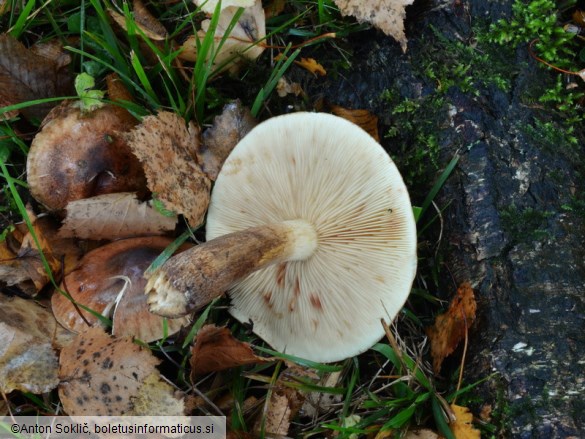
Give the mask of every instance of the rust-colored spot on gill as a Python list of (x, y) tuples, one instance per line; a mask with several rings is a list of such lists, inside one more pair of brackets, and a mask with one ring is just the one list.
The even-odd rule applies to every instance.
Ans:
[(286, 267), (287, 263), (285, 262), (280, 264), (279, 264), (277, 268), (276, 280), (277, 284), (279, 287), (283, 287), (284, 285), (286, 273)]
[(263, 299), (265, 303), (268, 308), (272, 309), (273, 306), (271, 302), (272, 292), (265, 292), (262, 296)]
[(319, 310), (322, 310), (323, 308), (322, 304), (319, 298), (316, 294), (311, 294), (309, 300), (310, 298), (310, 302), (313, 307)]
[(296, 277), (293, 292), (294, 296), (296, 297), (300, 296), (300, 281), (298, 277)]

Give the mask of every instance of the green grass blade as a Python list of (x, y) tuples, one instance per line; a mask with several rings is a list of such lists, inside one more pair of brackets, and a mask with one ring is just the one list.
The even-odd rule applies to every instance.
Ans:
[(12, 27), (9, 32), (12, 37), (18, 39), (24, 31), (27, 23), (29, 21), (30, 15), (35, 6), (36, 2), (35, 0), (29, 0), (22, 9), (19, 14), (16, 23)]
[(419, 218), (423, 216), (429, 207), (439, 191), (441, 189), (445, 182), (451, 174), (457, 164), (459, 160), (459, 156), (457, 154), (449, 163), (436, 182), (422, 204), (420, 213)]
[(253, 347), (261, 352), (267, 353), (275, 357), (285, 360), (291, 361), (297, 364), (315, 369), (322, 372), (336, 372), (342, 370), (343, 366), (326, 365), (321, 363), (315, 362), (291, 355), (278, 352), (264, 347), (258, 346)]
[(300, 49), (295, 50), (291, 55), (287, 57), (287, 54), (290, 49), (290, 44), (282, 55), (282, 56), (274, 68), (265, 86), (261, 88), (252, 106), (251, 112), (254, 117), (257, 117), (263, 104), (276, 86), (279, 80), (300, 53)]

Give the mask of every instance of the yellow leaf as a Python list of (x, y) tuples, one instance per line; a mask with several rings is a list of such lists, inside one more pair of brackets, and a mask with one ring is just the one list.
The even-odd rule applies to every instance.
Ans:
[(301, 58), (301, 61), (295, 61), (295, 63), (317, 76), (325, 76), (327, 72), (324, 67), (320, 64), (313, 58)]
[(480, 431), (474, 428), (472, 424), (473, 416), (467, 407), (458, 406), (452, 403), (450, 406), (457, 419), (450, 424), (450, 427), (456, 439), (480, 439), (481, 437)]

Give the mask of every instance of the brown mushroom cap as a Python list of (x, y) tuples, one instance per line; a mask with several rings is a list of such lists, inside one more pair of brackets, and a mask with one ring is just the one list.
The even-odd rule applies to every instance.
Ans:
[[(75, 301), (86, 306), (95, 311), (113, 319), (113, 334), (123, 336), (128, 335), (136, 337), (146, 342), (154, 341), (163, 337), (163, 318), (148, 311), (144, 289), (146, 281), (143, 277), (144, 271), (152, 262), (173, 240), (163, 237), (142, 237), (116, 241), (88, 252), (81, 260), (75, 270), (65, 276), (61, 288), (68, 291)], [(89, 324), (93, 325), (98, 322), (98, 318), (86, 311), (76, 307), (62, 294), (55, 292), (52, 297), (52, 308), (57, 321), (66, 328), (76, 332), (87, 328), (87, 324), (79, 314), (81, 312)], [(189, 322), (187, 317), (177, 319), (168, 319), (168, 335), (172, 335)]]
[(102, 194), (129, 191), (145, 191), (146, 181), (141, 165), (120, 134), (132, 128), (138, 122), (126, 110), (110, 104), (86, 114), (71, 105), (55, 109), (54, 113), (48, 116), (48, 121), (32, 142), (27, 161), (27, 171), (30, 190), (34, 198), (51, 210), (64, 209), (69, 201), (80, 199)]

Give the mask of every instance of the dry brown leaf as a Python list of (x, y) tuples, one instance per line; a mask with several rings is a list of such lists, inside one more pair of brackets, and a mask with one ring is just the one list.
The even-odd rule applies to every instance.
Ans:
[(275, 17), (279, 15), (285, 10), (286, 4), (286, 0), (271, 0), (267, 6), (265, 8), (265, 16), (266, 20)]
[(304, 68), (316, 76), (325, 76), (327, 72), (324, 67), (313, 58), (301, 58), (300, 62), (299, 60), (294, 63)]
[(481, 435), (480, 431), (474, 428), (472, 423), (473, 417), (468, 408), (451, 404), (450, 406), (457, 420), (449, 424), (452, 432), (456, 439), (480, 439)]
[[(302, 407), (302, 410), (305, 415), (313, 419), (317, 419), (320, 415), (334, 410), (343, 399), (343, 395), (319, 392), (312, 392), (307, 395)], [(341, 371), (326, 374), (319, 380), (318, 385), (324, 387), (338, 387), (341, 379)]]
[(335, 4), (337, 5), (344, 16), (353, 16), (361, 23), (366, 22), (371, 24), (393, 38), (400, 43), (403, 51), (406, 51), (407, 45), (407, 40), (404, 33), (404, 20), (406, 16), (405, 7), (412, 4), (415, 0), (334, 0)]
[[(8, 238), (0, 244), (0, 254), (2, 258), (0, 262), (0, 280), (10, 286), (16, 285), (24, 292), (30, 295), (35, 295), (51, 280), (44, 266), (37, 242), (52, 272), (57, 273), (61, 266), (60, 259), (54, 255), (51, 245), (44, 233), (55, 233), (55, 230), (48, 229), (48, 222), (44, 221), (45, 227), (41, 227), (41, 223), (30, 210), (27, 214), (31, 220), (36, 239), (27, 230), (23, 235), (20, 230), (16, 231), (16, 236)], [(17, 245), (16, 239), (22, 239)]]
[[(238, 72), (242, 60), (254, 60), (259, 57), (264, 50), (263, 40), (266, 35), (265, 22), (265, 15), (260, 0), (256, 0), (252, 5), (244, 10), (228, 37), (224, 41), (220, 49), (215, 53), (212, 70), (217, 70), (216, 74), (227, 70), (232, 73)], [(201, 25), (201, 29), (197, 35), (189, 37), (182, 45), (181, 59), (191, 62), (197, 60), (196, 45), (196, 39), (203, 40), (212, 20), (204, 20)], [(217, 47), (224, 37), (239, 9), (237, 6), (233, 6), (222, 9), (214, 35), (214, 40)]]
[(8, 0), (0, 0), (0, 16), (1, 16), (11, 10), (11, 6), (12, 2)]
[(148, 116), (143, 119), (142, 123), (125, 136), (132, 150), (143, 164), (148, 183), (148, 187), (165, 206), (169, 210), (185, 216), (193, 227), (202, 223), (209, 203), (211, 182), (199, 166), (196, 159), (196, 153), (199, 143), (199, 128), (191, 122), (186, 126), (184, 120), (175, 113), (167, 112), (160, 112), (155, 116)]
[(210, 324), (202, 327), (199, 331), (191, 350), (191, 375), (193, 382), (197, 376), (234, 367), (250, 364), (254, 364), (266, 362), (272, 360), (255, 355), (249, 344), (237, 340), (226, 327), (220, 327)]
[(55, 63), (55, 67), (59, 70), (69, 65), (72, 60), (71, 54), (65, 51), (60, 40), (49, 40), (47, 42), (37, 43), (29, 48), (31, 52), (42, 57), (51, 62)]
[(403, 438), (404, 439), (439, 439), (441, 436), (431, 430), (425, 429), (418, 429), (414, 430), (409, 430)]
[(17, 297), (10, 297), (0, 294), (0, 391), (7, 393), (17, 390), (35, 393), (41, 393), (48, 392), (56, 387), (58, 383), (58, 360), (53, 346), (58, 348), (67, 344), (72, 338), (68, 332), (59, 326), (50, 312), (34, 302)]
[[(95, 327), (87, 330), (77, 336), (72, 343), (61, 351), (59, 362), (59, 396), (65, 412), (72, 416), (114, 416), (136, 414), (133, 400), (137, 398), (147, 378), (158, 373), (156, 366), (159, 362), (150, 351), (132, 342), (131, 337), (113, 338), (108, 335), (100, 328)], [(141, 415), (156, 415), (159, 413), (141, 413)]]
[[(35, 53), (7, 34), (1, 34), (0, 39), (0, 93), (0, 105), (4, 106), (44, 98), (70, 95), (72, 91), (73, 80), (66, 70), (62, 68), (61, 61), (48, 59)], [(21, 109), (20, 113), (30, 120), (42, 120), (56, 103), (46, 103)], [(0, 115), (0, 120), (5, 116)]]
[(144, 202), (138, 201), (136, 193), (128, 192), (107, 194), (69, 202), (67, 206), (67, 215), (59, 232), (60, 237), (73, 237), (98, 240), (103, 239), (111, 240), (148, 235), (161, 235), (174, 230), (177, 222), (177, 216), (168, 217), (162, 214), (153, 207), (150, 201)]
[(185, 414), (185, 405), (183, 397), (179, 395), (171, 385), (161, 379), (160, 375), (156, 372), (148, 376), (144, 381), (143, 385), (140, 387), (136, 396), (131, 398), (133, 407), (129, 415), (139, 416), (156, 414), (156, 416), (181, 416)]
[(201, 146), (196, 153), (202, 169), (211, 180), (215, 181), (220, 170), (224, 162), (235, 146), (257, 123), (247, 107), (242, 106), (240, 100), (229, 103), (224, 107), (222, 113), (214, 119), (212, 126), (203, 133)]
[(431, 327), (427, 328), (427, 334), (431, 343), (431, 354), (433, 358), (433, 368), (435, 373), (439, 374), (444, 358), (453, 352), (464, 337), (475, 319), (476, 310), (477, 306), (472, 288), (470, 284), (467, 282), (460, 285), (455, 296), (452, 300), (447, 312), (436, 317), (435, 324)]
[[(293, 383), (297, 384), (300, 380), (315, 383), (318, 381), (318, 375), (313, 371), (297, 365), (292, 365), (283, 371), (279, 376), (272, 390), (270, 399), (265, 406), (264, 426), (265, 432), (271, 436), (284, 437), (288, 436), (290, 424), (302, 407), (306, 397), (304, 392), (293, 386), (287, 385), (287, 383)], [(260, 430), (260, 425), (258, 422), (256, 426), (256, 431)]]
[[(161, 237), (142, 237), (116, 241), (88, 252), (81, 260), (78, 267), (64, 278), (61, 288), (67, 291), (75, 301), (113, 320), (113, 334), (120, 336), (133, 336), (145, 342), (150, 342), (175, 333), (189, 322), (189, 318), (167, 319), (165, 331), (163, 317), (148, 312), (147, 297), (144, 293), (146, 282), (143, 273), (152, 262), (166, 247), (172, 243), (172, 239)], [(53, 313), (61, 325), (75, 332), (83, 331), (89, 325), (93, 326), (99, 323), (98, 317), (76, 306), (60, 292), (55, 292), (51, 298)], [(189, 246), (182, 246), (182, 251)]]
[(290, 94), (294, 94), (296, 97), (304, 93), (304, 92), (300, 84), (296, 82), (290, 82), (286, 77), (282, 76), (278, 81), (276, 86), (276, 90), (279, 97), (284, 97)]
[[(134, 21), (138, 28), (150, 39), (154, 41), (161, 41), (166, 39), (168, 35), (166, 28), (152, 15), (140, 0), (133, 0), (133, 15)], [(108, 9), (107, 11), (110, 16), (116, 23), (121, 28), (126, 31), (128, 30), (125, 16), (112, 9)]]
[[(223, 10), (229, 7), (241, 8), (248, 8), (254, 4), (255, 0), (223, 0), (221, 3), (220, 10)], [(196, 6), (200, 7), (202, 11), (210, 15), (213, 14), (220, 0), (193, 0), (193, 2)]]
[(380, 141), (378, 129), (378, 117), (367, 110), (359, 109), (349, 109), (336, 105), (331, 105), (330, 108), (331, 112), (336, 115), (348, 120), (359, 126), (367, 132), (378, 142)]

